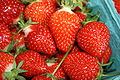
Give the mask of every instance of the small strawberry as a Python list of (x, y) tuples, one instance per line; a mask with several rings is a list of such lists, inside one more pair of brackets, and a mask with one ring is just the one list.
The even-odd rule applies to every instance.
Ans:
[(98, 60), (98, 59), (92, 56), (91, 56), (88, 54), (84, 52), (71, 52), (73, 53), (69, 53), (67, 57), (65, 59), (62, 64), (64, 71), (67, 73), (71, 80), (95, 80), (98, 75), (99, 75), (100, 67), (98, 63), (97, 64)]
[[(50, 19), (49, 24), (50, 29), (55, 40), (57, 46), (59, 50), (61, 50), (65, 52), (66, 52), (70, 44), (71, 44), (73, 45), (75, 41), (75, 37), (77, 33), (80, 28), (80, 24), (79, 17), (71, 10), (70, 6), (63, 3), (62, 2), (62, 6), (63, 8), (59, 10), (54, 13), (53, 14)], [(65, 0), (61, 1), (64, 2), (64, 1)], [(69, 1), (68, 2), (69, 4)]]
[(6, 50), (7, 49), (9, 44), (10, 44), (11, 40), (11, 37), (12, 35), (9, 29), (7, 29), (9, 28), (4, 25), (0, 23), (0, 50)]
[(21, 32), (17, 33), (17, 31), (18, 30), (14, 29), (11, 31), (13, 35), (13, 40), (15, 44), (14, 48), (19, 47), (21, 48), (25, 46), (24, 38), (24, 34)]
[(30, 49), (31, 50), (33, 50), (39, 52), (53, 55), (53, 53), (54, 55), (56, 51), (56, 47), (52, 36), (50, 31), (49, 31), (48, 27), (40, 25), (41, 24), (36, 24), (36, 23), (31, 21), (31, 19), (29, 19), (26, 23), (22, 22), (23, 21), (19, 22), (20, 27), (21, 26), (22, 27), (25, 34), (25, 41), (26, 47)]
[(112, 50), (111, 52), (111, 48), (112, 47), (108, 46), (102, 57), (99, 59), (101, 63), (102, 63), (106, 64), (109, 60), (111, 56)]
[(12, 24), (17, 23), (17, 21), (19, 21), (20, 12), (21, 13), (22, 13), (24, 9), (24, 4), (22, 4), (20, 0), (0, 0), (0, 22), (2, 22), (6, 24), (4, 25), (8, 25), (8, 26)]
[(30, 77), (35, 76), (39, 74), (45, 73), (47, 71), (46, 67), (47, 69), (47, 64), (45, 62), (44, 58), (38, 53), (37, 52), (28, 50), (29, 51), (24, 51), (26, 52), (22, 53), (16, 57), (16, 60), (17, 64), (23, 60), (24, 62), (22, 66), (21, 65), (21, 69), (22, 69), (29, 71), (21, 74), (27, 77)]
[[(54, 73), (54, 70), (55, 70), (58, 65), (59, 64), (55, 62), (54, 62), (47, 63), (48, 67), (47, 68), (49, 73), (53, 73), (55, 74), (53, 75), (58, 79), (64, 78), (64, 80), (66, 79), (66, 77), (62, 67), (59, 67), (59, 69)], [(51, 78), (51, 80), (52, 80), (52, 79)]]
[(115, 5), (115, 7), (118, 13), (120, 14), (120, 0), (113, 0)]
[(35, 76), (31, 79), (34, 80), (53, 80), (51, 78), (47, 78), (46, 75), (39, 75)]
[(78, 32), (77, 36), (77, 40), (79, 47), (93, 56), (98, 58), (102, 57), (110, 41), (110, 33), (108, 27), (103, 23), (95, 21), (91, 21), (93, 22), (90, 22), (83, 26), (79, 32)]
[(54, 11), (55, 13), (55, 5), (54, 4), (56, 3), (51, 3), (54, 1), (52, 0), (43, 0), (37, 1), (38, 0), (34, 1), (25, 8), (25, 10), (24, 14), (27, 20), (29, 17), (33, 20), (31, 21), (37, 22), (42, 25), (44, 26), (47, 25), (50, 17), (53, 13)]

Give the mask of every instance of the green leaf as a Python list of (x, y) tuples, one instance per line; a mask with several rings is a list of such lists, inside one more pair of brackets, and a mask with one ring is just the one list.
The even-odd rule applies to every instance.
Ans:
[(23, 65), (24, 61), (23, 59), (18, 65), (17, 68), (18, 69)]
[(62, 79), (58, 79), (60, 80), (64, 80), (66, 78), (60, 78)]
[(51, 59), (46, 60), (46, 63), (57, 62), (57, 61), (55, 60), (59, 58), (52, 57)]
[(13, 68), (14, 69), (18, 68), (16, 67), (17, 65), (15, 60), (14, 59)]
[(18, 73), (29, 72), (27, 70), (19, 69), (17, 69)]
[(17, 76), (16, 79), (21, 80), (27, 80), (22, 76)]

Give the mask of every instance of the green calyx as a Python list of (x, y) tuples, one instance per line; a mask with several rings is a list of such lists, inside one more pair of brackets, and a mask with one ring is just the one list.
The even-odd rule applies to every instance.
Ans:
[[(109, 66), (115, 61), (113, 60), (105, 64), (103, 64), (98, 62), (98, 63), (100, 67), (100, 69), (99, 74), (95, 80), (105, 80), (107, 78), (112, 77), (110, 76), (120, 75), (120, 72), (113, 74), (105, 74), (104, 71), (103, 67), (108, 66)], [(112, 72), (110, 71), (115, 71), (115, 69), (110, 69), (107, 71)], [(103, 77), (104, 77), (104, 78), (103, 79)]]
[(40, 1), (42, 0), (21, 0), (23, 4), (24, 3), (30, 3)]
[(96, 12), (98, 13), (94, 15), (92, 14), (88, 14), (85, 21), (82, 21), (83, 26), (88, 23), (94, 21), (98, 21), (100, 16), (100, 12)]
[(13, 66), (13, 67), (13, 69), (9, 72), (5, 72), (3, 73), (5, 77), (5, 79), (10, 80), (17, 80), (15, 79), (22, 80), (26, 80), (24, 77), (19, 75), (19, 73), (28, 72), (25, 70), (19, 68), (23, 65), (23, 62), (25, 61), (21, 61), (18, 65), (17, 67), (15, 60)]

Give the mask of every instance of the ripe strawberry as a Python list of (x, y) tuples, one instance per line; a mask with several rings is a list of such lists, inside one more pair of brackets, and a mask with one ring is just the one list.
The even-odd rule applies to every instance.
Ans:
[[(55, 72), (54, 76), (58, 79), (64, 78), (65, 80), (66, 78), (66, 77), (62, 67), (58, 67), (60, 68)], [(53, 73), (56, 68), (58, 65), (58, 63), (54, 62), (52, 63), (47, 63), (48, 67), (47, 68), (49, 73)], [(52, 80), (52, 79), (51, 78), (51, 80)]]
[(100, 68), (97, 62), (98, 62), (98, 59), (92, 56), (91, 56), (88, 54), (84, 52), (72, 52), (71, 54), (70, 52), (64, 61), (62, 65), (65, 72), (67, 73), (71, 80), (95, 80), (95, 79), (99, 74)]
[(53, 80), (50, 78), (46, 78), (46, 75), (39, 75), (35, 76), (31, 79), (34, 80)]
[(106, 64), (109, 60), (111, 56), (112, 50), (111, 52), (111, 48), (112, 47), (108, 46), (102, 57), (99, 59), (101, 63), (102, 63)]
[(24, 34), (21, 32), (19, 33), (18, 34), (16, 29), (13, 29), (12, 32), (13, 36), (13, 40), (15, 44), (14, 48), (19, 47), (21, 48), (25, 46), (24, 38)]
[(25, 14), (24, 14), (27, 20), (29, 17), (33, 20), (31, 21), (38, 22), (40, 22), (38, 23), (44, 26), (47, 25), (50, 17), (53, 13), (54, 11), (55, 13), (55, 7), (54, 3), (51, 3), (54, 1), (50, 0), (45, 0), (37, 1), (37, 0), (33, 2), (25, 8)]
[(5, 72), (9, 72), (13, 69), (14, 57), (12, 55), (2, 52), (0, 52), (0, 80), (3, 80), (4, 76), (3, 78), (3, 73)]
[(118, 13), (120, 14), (120, 0), (113, 0), (115, 5), (115, 7)]
[(85, 21), (86, 17), (86, 15), (81, 13), (81, 12), (80, 12), (77, 11), (73, 13), (77, 14), (80, 20), (80, 22)]
[(57, 46), (59, 50), (61, 50), (65, 52), (66, 52), (68, 48), (70, 45), (71, 44), (73, 45), (75, 41), (75, 37), (80, 27), (80, 23), (79, 18), (75, 13), (70, 10), (72, 9), (63, 6), (63, 8), (55, 12), (51, 17), (49, 22), (49, 26), (55, 40)]
[(7, 49), (7, 48), (11, 41), (11, 33), (9, 29), (7, 29), (9, 28), (4, 25), (0, 23), (0, 50), (4, 50)]
[(25, 43), (27, 47), (28, 48), (35, 51), (44, 53), (49, 54), (54, 54), (56, 50), (55, 44), (53, 40), (52, 36), (48, 28), (48, 27), (43, 26), (39, 24), (34, 24), (32, 25), (31, 25), (26, 28), (25, 27), (24, 33), (25, 31)]
[(16, 60), (17, 64), (23, 60), (24, 62), (22, 66), (21, 65), (21, 69), (22, 69), (29, 71), (22, 74), (25, 76), (30, 77), (35, 76), (39, 74), (45, 73), (47, 71), (46, 66), (47, 68), (47, 64), (45, 62), (44, 58), (38, 53), (37, 52), (28, 50), (29, 51), (24, 51), (26, 52), (22, 53), (16, 57)]
[(24, 6), (21, 2), (20, 0), (0, 0), (0, 22), (2, 22), (6, 25), (10, 25), (16, 23), (17, 23), (17, 22), (19, 19), (20, 13), (23, 12), (24, 8)]
[(88, 23), (83, 27), (82, 28), (78, 33), (77, 38), (77, 40), (79, 47), (93, 56), (98, 58), (102, 57), (109, 43), (110, 39), (110, 34), (109, 30), (106, 25), (100, 22), (94, 21)]

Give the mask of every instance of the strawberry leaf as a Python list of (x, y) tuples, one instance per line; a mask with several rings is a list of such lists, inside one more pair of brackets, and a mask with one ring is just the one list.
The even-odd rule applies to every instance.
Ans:
[(66, 78), (60, 78), (62, 79), (58, 79), (60, 80), (64, 80)]
[(56, 62), (58, 61), (54, 61), (59, 58), (52, 57), (51, 59), (46, 60), (46, 63)]
[(21, 80), (27, 80), (22, 76), (17, 76), (16, 79)]
[(18, 64), (17, 69), (18, 69), (23, 65), (24, 61), (23, 60)]

